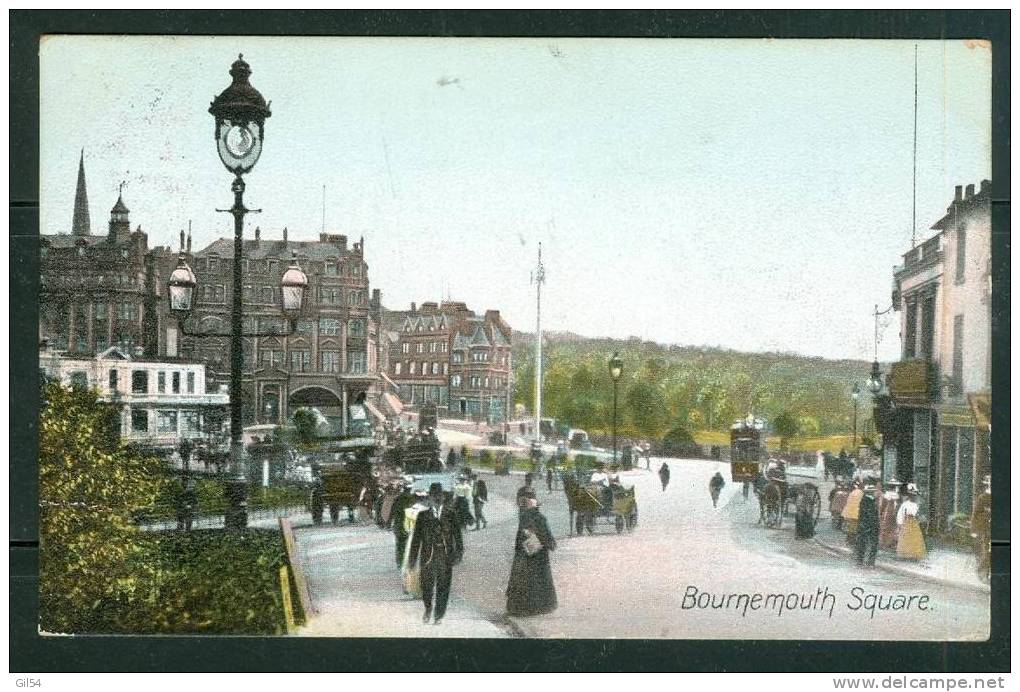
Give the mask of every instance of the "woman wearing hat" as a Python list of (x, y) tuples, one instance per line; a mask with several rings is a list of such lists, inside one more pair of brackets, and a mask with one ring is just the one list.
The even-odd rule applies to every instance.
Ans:
[(538, 509), (534, 491), (529, 488), (519, 495), (519, 525), (515, 542), (515, 551), (507, 589), (507, 613), (512, 616), (525, 616), (549, 613), (557, 608), (557, 598), (548, 555), (556, 548), (556, 542), (549, 529), (545, 518)]
[(885, 485), (885, 492), (880, 496), (879, 505), (879, 519), (880, 523), (879, 538), (879, 548), (885, 550), (896, 550), (898, 535), (896, 518), (900, 504), (900, 482), (895, 479), (889, 479)]
[(918, 493), (916, 486), (912, 483), (907, 485), (907, 496), (898, 509), (897, 516), (898, 533), (897, 554), (899, 558), (914, 560), (923, 560), (926, 556), (926, 548), (924, 538), (917, 517), (919, 507), (917, 503)]
[(863, 490), (861, 481), (855, 480), (851, 491), (848, 496), (842, 512), (842, 516), (846, 529), (848, 543), (852, 546), (856, 545), (860, 503), (863, 496)]

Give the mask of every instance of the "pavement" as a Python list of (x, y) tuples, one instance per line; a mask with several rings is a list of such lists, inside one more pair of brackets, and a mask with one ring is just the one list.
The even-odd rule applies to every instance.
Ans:
[[(926, 640), (980, 640), (988, 637), (990, 598), (964, 584), (918, 579), (916, 575), (881, 568), (860, 568), (847, 556), (836, 557), (819, 542), (794, 539), (792, 517), (776, 530), (758, 526), (757, 503), (741, 497), (739, 484), (727, 483), (717, 508), (709, 500), (707, 481), (718, 468), (727, 477), (726, 465), (711, 461), (668, 459), (672, 480), (664, 493), (655, 472), (662, 460), (653, 459), (651, 471), (638, 469), (622, 473), (623, 484), (636, 487), (640, 518), (636, 530), (618, 535), (612, 525), (599, 525), (595, 536), (571, 536), (565, 495), (537, 483), (539, 504), (559, 544), (550, 559), (560, 607), (553, 613), (527, 618), (505, 617), (505, 592), (516, 529), (516, 510), (512, 501), (521, 476), (487, 476), (490, 492), (488, 529), (465, 532), (466, 558), (455, 570), (449, 611), (441, 626), (421, 624), (421, 602), (404, 595), (393, 554), (393, 535), (370, 524), (297, 528), (295, 532), (319, 615), (298, 633), (305, 636), (619, 638)], [(831, 593), (824, 609), (738, 609), (705, 605), (715, 597), (765, 594), (814, 595)]]

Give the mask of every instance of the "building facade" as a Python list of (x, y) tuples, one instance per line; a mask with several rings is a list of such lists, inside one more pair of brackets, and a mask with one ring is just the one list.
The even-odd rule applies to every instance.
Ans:
[(974, 185), (956, 187), (955, 196), (945, 215), (931, 227), (937, 233), (903, 256), (903, 264), (894, 271), (893, 307), (901, 314), (902, 360), (893, 364), (889, 378), (889, 407), (875, 420), (883, 423), (887, 476), (892, 471), (901, 480), (913, 481), (919, 488), (922, 508), (930, 526), (939, 531), (948, 527), (955, 516), (970, 515), (976, 495), (983, 491), (983, 476), (990, 472), (988, 414), (991, 394), (991, 204), (991, 181), (983, 180), (976, 192)]
[[(326, 416), (336, 433), (345, 433), (349, 425), (349, 405), (366, 402), (371, 413), (382, 419), (372, 402), (380, 393), (380, 291), (370, 289), (363, 239), (349, 246), (347, 236), (322, 233), (317, 241), (291, 241), (285, 228), (280, 239), (266, 240), (257, 228), (252, 239), (244, 241), (242, 262), (244, 319), (243, 414), (245, 424), (285, 424), (299, 407), (315, 407)], [(178, 355), (207, 364), (212, 381), (227, 384), (230, 372), (230, 341), (228, 337), (231, 327), (234, 240), (222, 238), (192, 253), (189, 239), (184, 241), (181, 254), (164, 247), (150, 253), (150, 274), (156, 318), (156, 347), (159, 355)], [(166, 281), (182, 254), (196, 275), (194, 309), (184, 325), (167, 310)], [(281, 311), (280, 280), (293, 257), (308, 277), (309, 286), (303, 310), (292, 332)]]
[(225, 389), (219, 388), (209, 391), (204, 364), (177, 359), (157, 361), (134, 357), (114, 345), (93, 356), (70, 355), (47, 347), (40, 352), (40, 370), (51, 378), (58, 379), (66, 385), (86, 387), (96, 391), (100, 401), (118, 404), (121, 409), (121, 438), (126, 442), (150, 449), (171, 452), (184, 440), (221, 439), (229, 430), (227, 411), (229, 396)]
[(131, 232), (128, 209), (121, 194), (111, 210), (106, 235), (91, 234), (83, 156), (80, 161), (71, 232), (40, 235), (40, 307), (39, 338), (58, 351), (76, 354), (96, 354), (115, 344), (133, 355), (146, 343), (147, 313), (145, 260), (148, 249), (147, 235), (138, 228)]
[(496, 310), (489, 310), (479, 316), (460, 301), (425, 302), (419, 307), (413, 303), (408, 311), (387, 311), (384, 319), (388, 340), (388, 358), (387, 377), (396, 384), (403, 404), (414, 406), (427, 402), (436, 403), (446, 415), (496, 423), (506, 421), (511, 410), (511, 378), (512, 374), (511, 329)]

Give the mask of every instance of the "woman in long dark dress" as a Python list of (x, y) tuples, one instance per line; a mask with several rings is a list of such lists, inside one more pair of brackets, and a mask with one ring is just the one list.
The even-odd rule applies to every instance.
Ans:
[[(557, 606), (557, 598), (549, 561), (549, 552), (556, 549), (556, 542), (549, 529), (546, 519), (537, 508), (537, 503), (533, 490), (520, 498), (521, 510), (519, 516), (519, 525), (515, 542), (515, 552), (507, 590), (507, 614), (514, 616), (526, 616), (553, 612)], [(541, 548), (530, 556), (524, 546), (528, 533), (532, 532), (541, 544)]]

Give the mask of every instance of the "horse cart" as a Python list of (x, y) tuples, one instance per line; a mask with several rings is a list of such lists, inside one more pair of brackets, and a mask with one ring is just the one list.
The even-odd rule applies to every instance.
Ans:
[(373, 472), (371, 457), (374, 450), (374, 441), (367, 438), (350, 438), (332, 441), (323, 452), (319, 453), (313, 463), (316, 477), (311, 490), (310, 505), (313, 523), (317, 525), (322, 523), (324, 511), (328, 508), (330, 520), (333, 524), (339, 523), (340, 507), (346, 508), (349, 522), (354, 522), (357, 514), (362, 518), (370, 517), (374, 506), (378, 484)]
[(795, 470), (787, 468), (783, 462), (771, 459), (766, 465), (763, 475), (757, 482), (755, 490), (759, 497), (760, 515), (760, 523), (769, 528), (780, 528), (784, 516), (789, 516), (791, 506), (794, 513), (803, 511), (812, 528), (817, 524), (821, 512), (822, 500), (815, 476), (798, 474)]
[(581, 535), (586, 529), (590, 536), (599, 523), (614, 526), (618, 534), (631, 531), (637, 526), (638, 510), (634, 487), (627, 488), (619, 484), (610, 484), (608, 487), (602, 484), (581, 484), (574, 475), (564, 474), (562, 478), (565, 492), (568, 502), (571, 532)]

